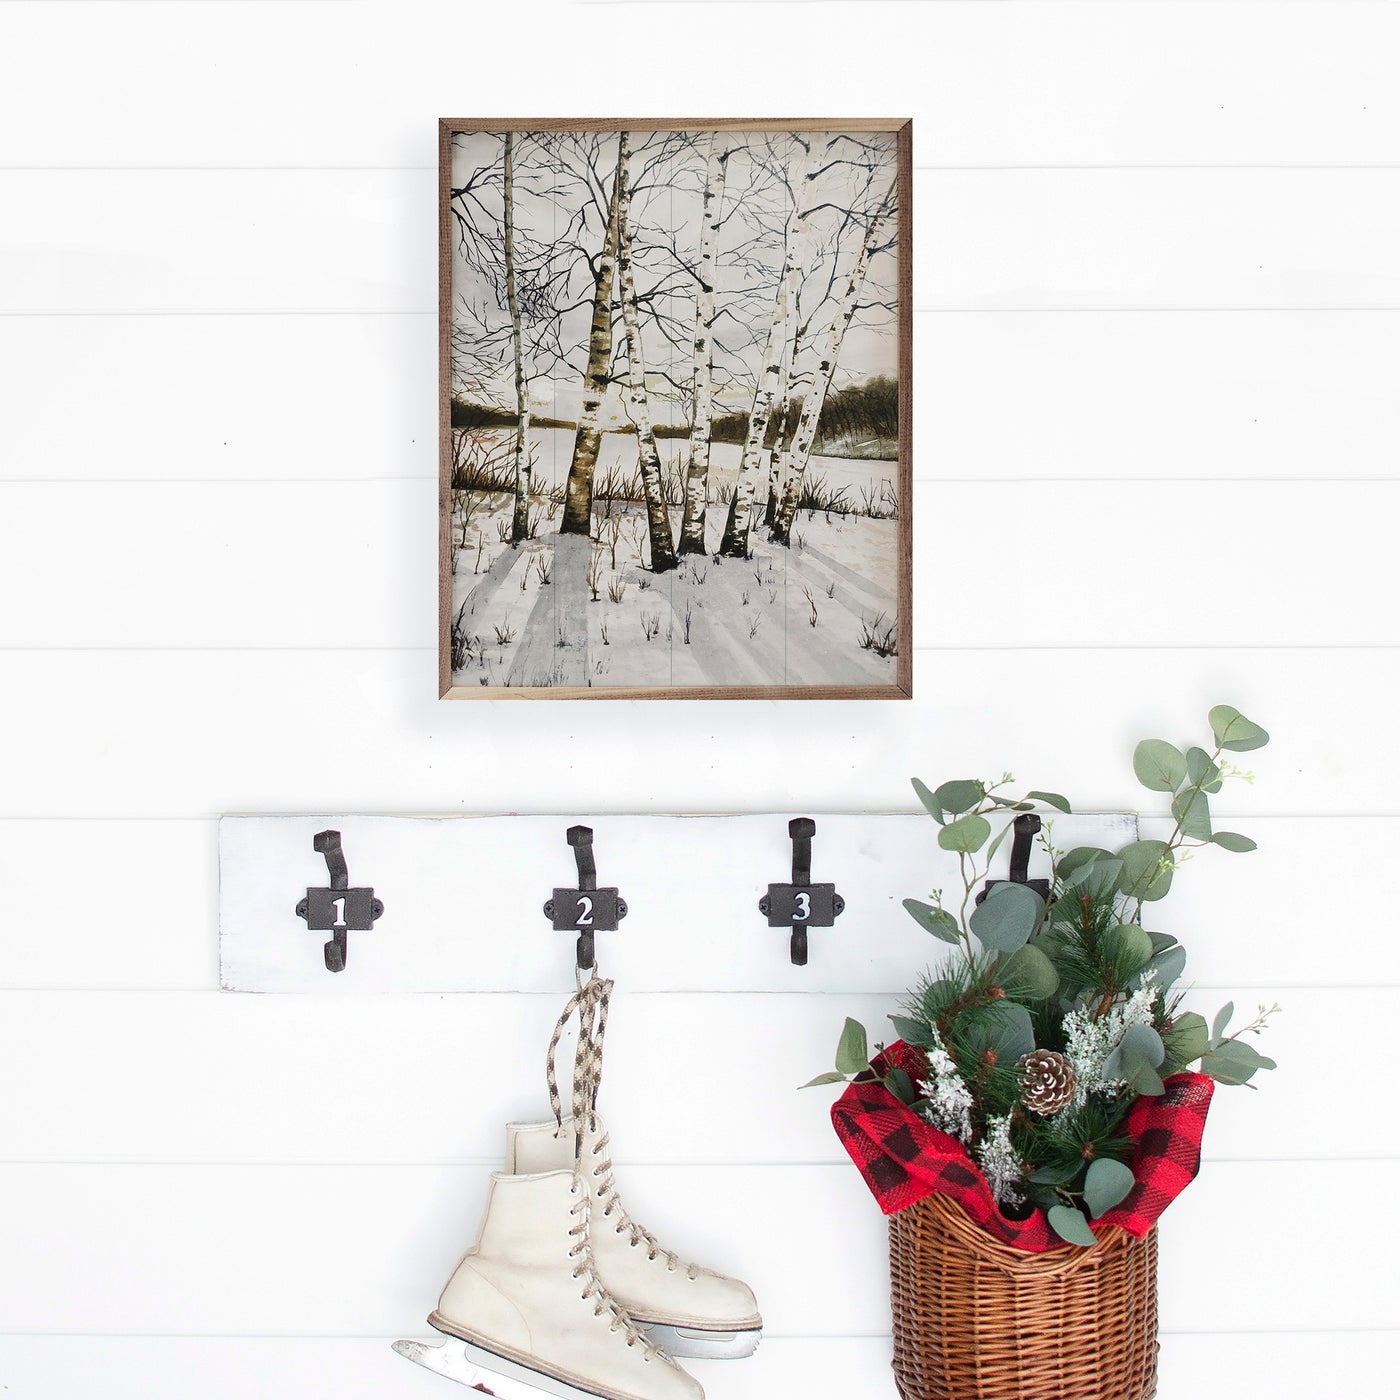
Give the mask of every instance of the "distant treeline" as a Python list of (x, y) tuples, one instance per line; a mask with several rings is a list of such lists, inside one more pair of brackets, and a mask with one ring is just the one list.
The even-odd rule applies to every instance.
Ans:
[[(823, 405), (818, 427), (818, 440), (833, 440), (862, 437), (896, 439), (898, 435), (898, 385), (893, 378), (877, 376), (864, 383), (828, 393)], [(732, 413), (715, 417), (712, 428), (712, 440), (720, 442), (741, 444), (747, 440), (749, 421), (748, 413)], [(802, 399), (796, 399), (790, 408), (789, 431), (795, 426), (802, 410)], [(769, 425), (767, 446), (775, 445), (778, 423), (772, 418)]]
[[(818, 432), (820, 440), (867, 438), (897, 439), (898, 435), (898, 384), (893, 378), (878, 375), (862, 384), (829, 393), (823, 405)], [(468, 428), (511, 427), (517, 422), (514, 414), (505, 410), (473, 404), (453, 398), (451, 419), (453, 427)], [(747, 439), (749, 414), (737, 412), (715, 416), (712, 425), (712, 441), (741, 445)], [(656, 437), (673, 438), (689, 436), (689, 428), (683, 425), (657, 425)], [(531, 423), (538, 428), (573, 428), (575, 423), (544, 417), (533, 417)], [(799, 398), (791, 407), (789, 425), (794, 427), (803, 405)], [(774, 445), (778, 424), (770, 420), (768, 446)]]
[[(504, 409), (476, 404), (454, 397), (451, 406), (451, 426), (455, 428), (473, 429), (517, 426), (517, 417), (514, 412)], [(547, 417), (532, 416), (531, 425), (538, 428), (572, 428), (576, 426), (573, 422)]]

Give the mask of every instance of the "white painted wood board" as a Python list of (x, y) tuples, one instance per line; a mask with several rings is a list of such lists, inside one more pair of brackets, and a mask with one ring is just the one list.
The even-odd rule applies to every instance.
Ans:
[[(1, 989), (116, 991), (197, 991), (218, 985), (218, 882), (217, 819), (0, 821), (0, 873), (6, 892), (7, 922), (0, 962)], [(1400, 818), (1372, 817), (1361, 827), (1346, 817), (1289, 817), (1250, 812), (1220, 818), (1249, 832), (1260, 844), (1248, 858), (1208, 851), (1182, 871), (1168, 902), (1154, 910), (1153, 924), (1180, 937), (1191, 952), (1191, 980), (1205, 989), (1253, 993), (1255, 987), (1321, 988), (1357, 985), (1352, 960), (1319, 961), (1315, 930), (1295, 917), (1299, 900), (1316, 895), (1311, 875), (1299, 872), (1300, 852), (1319, 870), (1341, 869), (1363, 857), (1369, 878), (1386, 889), (1400, 882)], [(1400, 985), (1400, 977), (1390, 958), (1395, 930), (1382, 919), (1360, 921), (1347, 934), (1359, 964), (1372, 970), (1364, 985), (1383, 991)], [(71, 879), (76, 858), (108, 898), (105, 917), (95, 922), (81, 900), (55, 899), (54, 891)], [(1154, 816), (1138, 822), (1144, 835), (1168, 836), (1170, 820)], [(934, 954), (933, 944), (905, 943), (906, 929), (893, 940), (918, 958)], [(909, 969), (889, 965), (895, 979), (878, 990), (892, 994), (903, 988)], [(551, 963), (555, 977), (566, 978), (567, 966)], [(1271, 931), (1262, 957), (1260, 929)]]
[[(180, 1400), (196, 1393), (204, 1400), (242, 1400), (249, 1395), (288, 1397), (333, 1396), (340, 1400), (428, 1400), (430, 1383), (390, 1350), (391, 1338), (72, 1336), (0, 1337), (8, 1400), (73, 1400), (94, 1395), (106, 1400)], [(1321, 1331), (1165, 1334), (1159, 1364), (1160, 1397), (1223, 1397), (1222, 1376), (1267, 1376), (1271, 1400), (1315, 1400), (1341, 1386), (1349, 1394), (1400, 1367), (1400, 1339), (1395, 1332), (1350, 1330), (1342, 1343), (1336, 1334)], [(896, 1400), (888, 1337), (775, 1339), (768, 1337), (754, 1357), (741, 1363), (705, 1362), (686, 1363), (714, 1400), (771, 1400), (775, 1396), (800, 1395), (825, 1400)], [(428, 1335), (421, 1323), (414, 1334)]]
[[(1192, 169), (916, 170), (913, 181), (915, 307), (926, 310), (1234, 309), (1400, 307), (1400, 168), (1372, 167), (1323, 171)], [(326, 170), (237, 169), (51, 170), (0, 168), (0, 197), (11, 214), (0, 234), (8, 274), (0, 284), (0, 314), (429, 313), (436, 307), (436, 172), (430, 168)], [(95, 203), (105, 212), (100, 231), (82, 214)]]
[[(12, 1165), (0, 1167), (0, 1331), (344, 1337), (408, 1335), (425, 1330), (423, 1320), (463, 1249), (475, 1237), (488, 1179), (486, 1165), (263, 1165)], [(1164, 1214), (1161, 1231), (1160, 1318), (1167, 1332), (1219, 1330), (1221, 1305), (1215, 1290), (1200, 1286), (1203, 1261), (1240, 1251), (1255, 1279), (1287, 1282), (1231, 1291), (1231, 1331), (1381, 1329), (1394, 1326), (1391, 1256), (1400, 1243), (1400, 1220), (1384, 1211), (1368, 1223), (1368, 1248), (1346, 1249), (1336, 1239), (1334, 1202), (1386, 1197), (1400, 1188), (1400, 1162), (1214, 1162)], [(635, 1165), (619, 1160), (619, 1179), (629, 1210), (681, 1254), (742, 1277), (754, 1287), (772, 1337), (881, 1336), (889, 1327), (887, 1228), (854, 1165)], [(443, 1072), (443, 1112), (471, 1114), (470, 1097)], [(676, 1106), (658, 1104), (641, 1141), (665, 1136)], [(1262, 1228), (1286, 1219), (1288, 1229)]]
[[(1400, 378), (1400, 312), (1103, 310), (1073, 312), (915, 312), (915, 395), (939, 408), (919, 416), (914, 475), (922, 481), (1125, 480), (1390, 478), (1400, 411), (1390, 387)], [(0, 480), (93, 481), (154, 480), (353, 481), (436, 477), (436, 442), (424, 415), (424, 391), (436, 374), (435, 318), (426, 312), (400, 315), (126, 316), (0, 317), (0, 358), (9, 366), (11, 399), (27, 407), (9, 426)], [(95, 450), (88, 417), (71, 414), (70, 365), (86, 358), (105, 365), (105, 373), (83, 385), (87, 414), (104, 424), (104, 450)], [(354, 403), (354, 432), (331, 428), (307, 403)], [(201, 391), (208, 379), (235, 387), (230, 396), (210, 398)], [(1006, 411), (1008, 385), (1015, 385), (1015, 412)]]
[[(543, 1056), (564, 992), (419, 996), (231, 996), (206, 993), (0, 993), (0, 1064), (46, 1068), (0, 1077), (0, 1122), (6, 1123), (6, 1160), (31, 1163), (489, 1163), (499, 1154), (503, 1122), (548, 1116)], [(845, 1016), (861, 1020), (875, 1042), (894, 1038), (887, 1015), (900, 1009), (905, 988), (860, 992), (638, 992), (623, 981), (613, 995), (601, 1101), (627, 1161), (663, 1165), (845, 1163), (826, 1111), (836, 1091), (796, 1087), (830, 1067)], [(1376, 1088), (1365, 1075), (1338, 1078), (1314, 1046), (1347, 1024), (1348, 1054), (1363, 1065), (1385, 1060), (1395, 989), (1204, 986), (1188, 975), (1186, 1006), (1210, 1017), (1231, 998), (1246, 1018), (1260, 1002), (1283, 1005), (1262, 1046), (1281, 1066), (1256, 1091), (1220, 1090), (1203, 1140), (1206, 1163), (1400, 1157), (1400, 1121), (1371, 1112)], [(1298, 1141), (1298, 1102), (1329, 1104), (1329, 1130)], [(940, 956), (929, 947), (902, 970), (909, 984)], [(64, 1084), (64, 1114), (51, 1112), (51, 1084)], [(564, 1083), (571, 1067), (572, 1034), (562, 1050)], [(1193, 966), (1200, 941), (1187, 938)]]
[[(951, 903), (963, 897), (956, 856), (937, 847), (938, 825), (928, 815), (823, 815), (813, 842), (812, 880), (834, 882), (847, 907), (831, 929), (811, 929), (809, 965), (791, 965), (787, 929), (770, 929), (757, 904), (770, 885), (791, 880), (792, 849), (787, 816), (746, 814), (720, 817), (644, 816), (417, 818), (362, 816), (225, 817), (220, 825), (220, 983), (226, 990), (349, 994), (365, 991), (568, 991), (573, 986), (574, 936), (554, 931), (541, 910), (555, 888), (576, 887), (578, 870), (564, 834), (573, 823), (592, 827), (598, 886), (617, 887), (630, 910), (617, 931), (597, 933), (599, 966), (632, 991), (733, 990), (880, 991), (905, 984), (934, 942), (900, 906), (905, 897), (924, 899), (941, 887)], [(324, 828), (340, 830), (351, 885), (372, 885), (386, 910), (372, 931), (349, 934), (350, 958), (344, 973), (327, 973), (321, 953), (327, 934), (310, 933), (294, 909), (307, 887), (327, 884), (324, 859), (313, 851), (313, 836)], [(1096, 846), (1116, 850), (1136, 838), (1132, 815), (1054, 815), (1052, 834), (1057, 847)], [(1032, 875), (1049, 868), (1043, 849), (1033, 856)], [(1012, 842), (1008, 835), (997, 866), (1004, 871)]]
[[(1176, 0), (1075, 0), (1006, 4), (850, 0), (844, 4), (742, 3), (749, 45), (736, 44), (724, 3), (710, 14), (672, 1), (602, 5), (527, 0), (531, 24), (554, 41), (533, 52), (532, 112), (570, 116), (581, 109), (575, 60), (608, 21), (626, 50), (650, 56), (686, 43), (687, 80), (662, 63), (638, 63), (629, 78), (634, 111), (679, 115), (677, 103), (734, 115), (754, 112), (756, 91), (774, 90), (774, 109), (809, 111), (788, 76), (775, 79), (771, 55), (784, 54), (786, 75), (823, 71), (831, 64), (831, 31), (839, 29), (845, 107), (875, 114), (914, 114), (919, 121), (917, 160), (956, 165), (1144, 164), (1340, 165), (1400, 160), (1400, 123), (1392, 64), (1400, 23), (1389, 5), (1328, 0), (1231, 0), (1187, 9)], [(346, 167), (433, 163), (435, 147), (422, 115), (504, 109), (514, 80), (507, 65), (476, 67), (465, 98), (459, 48), (443, 41), (460, 9), (431, 1), (158, 5), (109, 2), (88, 7), (78, 27), (61, 4), (15, 4), (0, 100), (0, 163), (60, 167), (91, 165)], [(501, 53), (516, 36), (520, 8), (476, 5), (471, 30), (486, 52)], [(68, 62), (63, 82), (33, 56), (62, 52)], [(199, 111), (199, 122), (171, 121), (171, 110)]]
[[(1117, 624), (1094, 627), (1090, 609), (1084, 627), (1097, 633), (1090, 646), (1056, 645), (1054, 619), (1047, 618), (1030, 646), (924, 650), (916, 653), (916, 685), (929, 704), (854, 702), (605, 702), (588, 707), (497, 703), (485, 711), (435, 701), (435, 651), (278, 647), (134, 650), (0, 650), (0, 688), (14, 735), (53, 737), (10, 745), (0, 793), (0, 814), (19, 819), (166, 818), (234, 811), (479, 811), (496, 792), (519, 810), (674, 810), (680, 802), (719, 809), (731, 802), (752, 811), (917, 810), (907, 779), (1012, 771), (1025, 786), (1066, 792), (1082, 807), (1141, 809), (1150, 800), (1130, 773), (1133, 744), (1146, 735), (1197, 742), (1208, 707), (1224, 698), (1262, 719), (1276, 735), (1276, 746), (1255, 756), (1256, 785), (1235, 784), (1216, 811), (1244, 823), (1255, 815), (1393, 816), (1388, 794), (1366, 804), (1379, 773), (1400, 773), (1400, 729), (1392, 721), (1397, 651), (1385, 647), (1123, 646)], [(1029, 688), (1037, 697), (1009, 723), (1004, 699)], [(1395, 625), (1388, 608), (1356, 610), (1377, 632)], [(184, 876), (163, 866), (152, 899)], [(610, 782), (600, 784), (596, 761), (606, 753)], [(1377, 846), (1363, 819), (1355, 839)], [(1138, 587), (1160, 590), (1166, 583), (1154, 574)], [(1276, 596), (1260, 590), (1260, 607), (1272, 609)]]
[[(1390, 611), (1352, 606), (1358, 596), (1382, 595), (1390, 585), (1392, 521), (1400, 514), (1400, 481), (1279, 482), (1263, 495), (1254, 481), (1229, 481), (1210, 486), (1210, 509), (1223, 528), (1256, 533), (1271, 543), (1268, 552), (1222, 550), (1217, 532), (1199, 529), (1197, 498), (1144, 480), (1096, 484), (1074, 505), (1073, 530), (1086, 539), (1121, 542), (1124, 569), (1172, 597), (1172, 605), (1145, 615), (1137, 591), (1113, 585), (1097, 550), (1045, 549), (1046, 532), (1069, 530), (1071, 518), (1063, 488), (1045, 480), (1018, 484), (921, 482), (914, 492), (915, 559), (940, 559), (942, 581), (913, 612), (916, 648), (1011, 648), (1133, 646), (1190, 647), (1400, 645), (1400, 623)], [(0, 486), (0, 589), (15, 597), (29, 591), (35, 605), (0, 613), (0, 646), (11, 648), (430, 649), (436, 636), (433, 538), (436, 485), (427, 481), (290, 482), (10, 483)], [(1055, 593), (1051, 612), (1031, 605), (1031, 585), (987, 570), (984, 535), (945, 526), (950, 521), (995, 520), (997, 547), (1007, 557), (1039, 562)], [(1179, 577), (1210, 578), (1208, 590), (1172, 587)], [(516, 593), (521, 618), (535, 599), (536, 583)], [(335, 671), (316, 678), (339, 698), (344, 679)], [(128, 581), (120, 591), (95, 586), (109, 576)], [(199, 522), (199, 529), (170, 530), (171, 519)], [(1262, 592), (1273, 600), (1267, 611), (1248, 606)], [(1346, 529), (1318, 530), (1318, 520), (1346, 521)]]

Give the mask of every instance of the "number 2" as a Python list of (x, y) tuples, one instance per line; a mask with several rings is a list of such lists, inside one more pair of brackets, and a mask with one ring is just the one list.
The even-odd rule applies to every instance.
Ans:
[(333, 898), (332, 903), (335, 911), (333, 921), (337, 925), (342, 924), (346, 921), (344, 917), (346, 900), (344, 896)]
[(804, 891), (796, 893), (797, 908), (794, 917), (794, 921), (803, 921), (810, 918), (810, 895)]
[(587, 896), (579, 896), (580, 914), (576, 922), (576, 927), (584, 927), (593, 924), (593, 900)]

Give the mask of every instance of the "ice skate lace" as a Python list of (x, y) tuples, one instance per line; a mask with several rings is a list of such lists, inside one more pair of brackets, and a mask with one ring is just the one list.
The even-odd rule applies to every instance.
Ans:
[(645, 1332), (603, 1285), (598, 1275), (589, 1239), (591, 1204), (589, 1196), (575, 1187), (579, 1198), (571, 1210), (577, 1221), (568, 1233), (575, 1241), (568, 1255), (575, 1262), (571, 1277), (584, 1283), (581, 1299), (594, 1301), (594, 1316), (610, 1316), (609, 1331), (623, 1332), (627, 1347), (642, 1346), (645, 1359), (669, 1359), (661, 1349), (651, 1344)]
[(652, 1233), (631, 1219), (620, 1201), (611, 1160), (607, 1152), (609, 1136), (606, 1131), (597, 1138), (591, 1149), (591, 1155), (601, 1157), (602, 1161), (592, 1171), (592, 1176), (598, 1180), (597, 1193), (603, 1203), (602, 1216), (607, 1219), (616, 1218), (615, 1233), (629, 1235), (632, 1247), (647, 1246), (649, 1260), (663, 1259), (669, 1272), (684, 1266), (690, 1280), (698, 1279), (700, 1271), (697, 1265), (685, 1263), (676, 1253), (661, 1246)]
[(684, 1262), (676, 1253), (662, 1247), (652, 1233), (631, 1219), (620, 1201), (611, 1160), (607, 1152), (609, 1137), (606, 1131), (599, 1136), (596, 1103), (602, 1072), (603, 1048), (613, 981), (599, 977), (595, 966), (587, 985), (576, 972), (577, 989), (557, 1022), (548, 1052), (547, 1076), (550, 1100), (559, 1133), (563, 1131), (562, 1101), (558, 1089), (555, 1063), (558, 1048), (570, 1018), (579, 1015), (579, 1035), (575, 1056), (572, 1111), (575, 1140), (575, 1168), (584, 1175), (583, 1149), (585, 1133), (596, 1135), (589, 1156), (603, 1158), (589, 1173), (602, 1204), (602, 1217), (615, 1221), (614, 1232), (628, 1235), (632, 1247), (646, 1246), (649, 1260), (661, 1259), (670, 1272), (684, 1266), (691, 1281), (699, 1278), (699, 1267)]
[(551, 1107), (557, 1124), (562, 1127), (562, 1103), (558, 1088), (555, 1063), (558, 1048), (570, 1019), (577, 1013), (579, 1020), (579, 1031), (575, 1054), (572, 1112), (575, 1129), (575, 1163), (581, 1162), (583, 1125), (594, 1118), (602, 1070), (602, 1053), (613, 981), (598, 977), (596, 965), (586, 985), (576, 970), (577, 991), (566, 1005), (556, 1024), (547, 1053), (547, 1082)]

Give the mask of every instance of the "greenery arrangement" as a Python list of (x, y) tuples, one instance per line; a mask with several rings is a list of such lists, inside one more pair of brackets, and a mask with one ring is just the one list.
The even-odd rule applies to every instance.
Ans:
[(871, 1061), (866, 1029), (848, 1018), (838, 1046), (835, 1068), (803, 1087), (874, 1077), (921, 1118), (963, 1144), (982, 1171), (1003, 1214), (1017, 1219), (1043, 1208), (1052, 1228), (1067, 1242), (1094, 1243), (1088, 1224), (1121, 1202), (1133, 1185), (1124, 1121), (1139, 1097), (1162, 1095), (1166, 1078), (1194, 1066), (1223, 1085), (1241, 1085), (1275, 1064), (1247, 1042), (1279, 1008), (1262, 1006), (1250, 1022), (1230, 1032), (1234, 1004), (1223, 1006), (1210, 1023), (1182, 1006), (1186, 951), (1174, 936), (1144, 929), (1144, 914), (1167, 896), (1182, 864), (1208, 845), (1239, 854), (1256, 849), (1249, 837), (1212, 828), (1210, 800), (1230, 780), (1253, 781), (1228, 755), (1262, 748), (1268, 733), (1229, 705), (1210, 710), (1213, 751), (1148, 738), (1135, 747), (1136, 778), (1152, 792), (1168, 794), (1175, 824), (1167, 840), (1141, 839), (1116, 852), (1095, 848), (1055, 849), (1052, 820), (1039, 833), (1051, 863), (1048, 901), (1026, 883), (995, 882), (980, 900), (977, 893), (1018, 814), (1045, 807), (1069, 814), (1071, 806), (1060, 794), (1033, 790), (1019, 800), (1003, 795), (1011, 775), (992, 783), (957, 779), (931, 789), (914, 779), (917, 796), (939, 826), (938, 845), (958, 855), (963, 887), (953, 908), (940, 891), (930, 903), (909, 899), (903, 905), (927, 932), (956, 950), (913, 989), (893, 1028), (912, 1053)]

